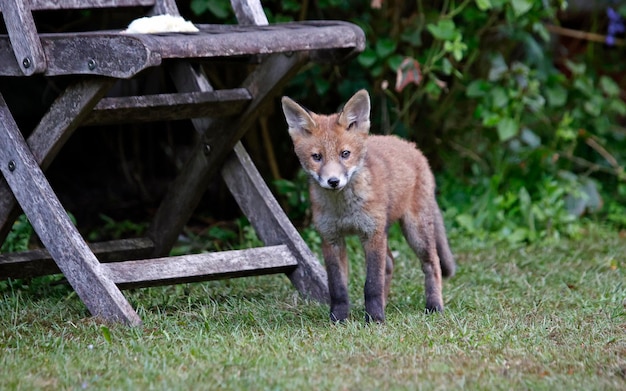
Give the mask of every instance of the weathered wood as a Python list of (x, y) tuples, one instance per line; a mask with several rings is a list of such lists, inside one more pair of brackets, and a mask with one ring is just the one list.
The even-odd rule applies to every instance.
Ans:
[(213, 174), (215, 174), (228, 154), (260, 114), (260, 106), (278, 91), (286, 81), (290, 79), (306, 61), (306, 53), (297, 53), (290, 56), (278, 54), (266, 59), (241, 85), (251, 93), (253, 100), (237, 118), (229, 120), (217, 119), (208, 123), (208, 129), (203, 129), (203, 140), (196, 145), (177, 178), (173, 181), (159, 207), (147, 234), (155, 243), (155, 256), (161, 256), (169, 252), (182, 229), (195, 209)]
[(362, 30), (353, 24), (340, 21), (305, 21), (274, 24), (266, 26), (240, 25), (195, 25), (200, 29), (200, 33), (177, 33), (132, 35), (142, 41), (151, 52), (159, 53), (162, 58), (208, 58), (242, 56), (261, 54), (283, 53), (291, 51), (307, 51), (328, 49), (351, 48), (362, 50), (366, 42)]
[(259, 0), (231, 0), (231, 6), (234, 11), (239, 24), (242, 25), (267, 25), (268, 21), (261, 4)]
[(30, 0), (32, 10), (50, 10), (73, 9), (105, 8), (129, 7), (134, 6), (153, 6), (157, 0)]
[(35, 73), (42, 73), (46, 68), (46, 60), (42, 46), (37, 35), (37, 31), (33, 17), (29, 7), (29, 2), (20, 0), (0, 0), (0, 7), (7, 30), (9, 36), (11, 40), (15, 63), (23, 75), (29, 76)]
[[(198, 25), (201, 31), (197, 33), (142, 34), (130, 35), (108, 32), (40, 34), (40, 39), (48, 64), (45, 74), (49, 76), (72, 75), (97, 75), (121, 78), (130, 78), (146, 68), (160, 65), (163, 59), (218, 58), (222, 57), (245, 56), (303, 51), (337, 51), (344, 55), (345, 51), (362, 50), (365, 44), (363, 32), (355, 25), (343, 22), (316, 21), (279, 24), (268, 26), (208, 25)], [(11, 58), (12, 49), (7, 36), (0, 36), (0, 76), (20, 76), (23, 72)]]
[(233, 153), (224, 164), (221, 171), (222, 176), (229, 189), (243, 212), (251, 223), (260, 239), (267, 245), (286, 244), (291, 252), (298, 262), (298, 268), (288, 275), (294, 286), (305, 296), (321, 302), (327, 302), (329, 298), (327, 283), (327, 278), (325, 270), (303, 240), (278, 203), (264, 181), (250, 157), (239, 142), (235, 147)]
[[(94, 78), (90, 80), (79, 81), (67, 87), (59, 97), (55, 100), (38, 125), (28, 138), (27, 143), (32, 153), (42, 170), (45, 171), (68, 139), (97, 102), (106, 92), (115, 81), (112, 79)], [(11, 228), (13, 222), (19, 214), (19, 208), (13, 195), (3, 178), (0, 178), (0, 243), (3, 242)]]
[(108, 273), (116, 284), (122, 289), (170, 284), (202, 281), (216, 279), (289, 272), (297, 266), (297, 262), (285, 245), (276, 246), (198, 254), (103, 264), (103, 268), (107, 269)]
[[(147, 47), (140, 41), (133, 37), (125, 35), (112, 33), (101, 35), (75, 33), (77, 34), (40, 34), (44, 55), (48, 62), (48, 66), (44, 73), (49, 76), (76, 75), (98, 75), (119, 78), (129, 78), (149, 67), (160, 65), (161, 59), (158, 53), (150, 53)], [(0, 76), (21, 76), (21, 70), (17, 63), (11, 60), (11, 42), (7, 36), (0, 36)]]
[(83, 125), (94, 125), (151, 122), (187, 119), (212, 116), (217, 117), (233, 115), (241, 111), (243, 107), (252, 98), (247, 90), (239, 88), (230, 90), (222, 90), (210, 92), (194, 92), (150, 95), (140, 96), (104, 98), (95, 106), (90, 116), (84, 121)]
[[(191, 64), (187, 62), (177, 61), (167, 67), (172, 80), (173, 80), (177, 90), (180, 92), (211, 92), (215, 90), (210, 83), (202, 67), (197, 64)], [(210, 117), (197, 117), (191, 119), (193, 125), (199, 134), (203, 134), (208, 127), (212, 120)]]
[(118, 321), (131, 325), (139, 325), (141, 320), (109, 277), (71, 222), (35, 160), (11, 115), (2, 96), (0, 94), (0, 170), (43, 244), (48, 250), (69, 282), (90, 311), (95, 316), (100, 316), (105, 319)]
[[(312, 59), (337, 60), (365, 48), (364, 34), (356, 25), (342, 22), (305, 22), (269, 25), (258, 0), (230, 0), (240, 25), (200, 25), (198, 34), (180, 33), (129, 35), (114, 31), (38, 34), (35, 27), (12, 20), (8, 35), (0, 35), (0, 76), (25, 76), (15, 56), (15, 44), (32, 52), (40, 48), (46, 67), (36, 70), (48, 76), (85, 75), (93, 81), (73, 85), (57, 100), (26, 143), (0, 95), (0, 169), (7, 183), (0, 181), (0, 241), (8, 229), (17, 209), (10, 187), (49, 253), (40, 251), (0, 256), (0, 277), (5, 270), (13, 276), (31, 276), (61, 270), (93, 315), (137, 325), (141, 322), (117, 287), (135, 287), (280, 272), (286, 273), (301, 293), (319, 301), (327, 301), (325, 272), (278, 205), (239, 141), (259, 115), (263, 107), (304, 64)], [(72, 225), (42, 172), (77, 126), (85, 124), (174, 120), (190, 117), (197, 131), (197, 142), (188, 161), (166, 195), (148, 232), (149, 243), (128, 241), (99, 245), (90, 249)], [(267, 247), (218, 253), (128, 261), (138, 258), (166, 256), (193, 212), (212, 175), (223, 165), (222, 176)], [(14, 0), (0, 0), (0, 9), (7, 20), (12, 12), (31, 23), (31, 10), (136, 6), (152, 7), (148, 14), (178, 14), (175, 0), (32, 0), (21, 3)], [(167, 65), (179, 93), (135, 97), (109, 97), (97, 102), (116, 79), (133, 77), (146, 68)], [(181, 60), (199, 59), (204, 60), (254, 59), (260, 63), (236, 91), (214, 91), (200, 67)], [(93, 251), (104, 261), (125, 259), (120, 263), (100, 264)], [(17, 37), (25, 29), (30, 38)]]
[[(61, 273), (49, 252), (45, 248), (21, 252), (6, 254), (0, 254), (0, 279), (7, 278), (29, 278)], [(135, 239), (126, 239), (107, 242), (93, 243), (88, 245), (100, 262), (113, 262), (123, 260), (128, 260), (146, 258), (153, 251), (153, 242), (146, 238), (139, 238)]]

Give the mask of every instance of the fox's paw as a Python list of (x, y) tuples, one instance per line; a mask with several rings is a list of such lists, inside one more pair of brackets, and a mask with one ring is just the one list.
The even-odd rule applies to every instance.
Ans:
[(331, 321), (336, 323), (345, 322), (347, 319), (349, 315), (349, 306), (347, 305), (335, 305), (331, 307), (330, 315), (330, 319)]
[(368, 324), (372, 323), (383, 324), (385, 323), (385, 317), (384, 313), (376, 315), (370, 315), (372, 314), (366, 312), (365, 318), (365, 322)]
[(444, 311), (444, 307), (442, 303), (437, 302), (433, 302), (431, 303), (427, 302), (425, 311), (427, 314), (436, 313), (443, 313)]

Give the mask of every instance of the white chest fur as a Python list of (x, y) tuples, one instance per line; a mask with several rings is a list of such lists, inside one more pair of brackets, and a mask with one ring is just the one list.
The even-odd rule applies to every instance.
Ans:
[(314, 222), (320, 234), (329, 238), (333, 238), (353, 234), (368, 236), (372, 234), (376, 227), (375, 221), (366, 210), (366, 204), (367, 200), (363, 196), (369, 193), (356, 186), (349, 185), (339, 191), (334, 191), (326, 189), (318, 188), (313, 189), (313, 196), (317, 203), (317, 207), (314, 210)]

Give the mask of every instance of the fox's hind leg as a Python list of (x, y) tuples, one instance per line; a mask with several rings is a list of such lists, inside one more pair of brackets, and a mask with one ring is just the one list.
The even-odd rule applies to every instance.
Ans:
[(401, 226), (405, 237), (410, 246), (421, 260), (422, 268), (425, 275), (426, 312), (442, 312), (444, 308), (442, 294), (442, 274), (440, 262), (437, 252), (437, 248), (434, 216), (417, 215), (410, 212), (401, 219)]
[(448, 243), (446, 232), (441, 211), (438, 206), (435, 210), (435, 229), (437, 248), (437, 252), (439, 256), (443, 277), (450, 277), (454, 275), (456, 270), (456, 264)]

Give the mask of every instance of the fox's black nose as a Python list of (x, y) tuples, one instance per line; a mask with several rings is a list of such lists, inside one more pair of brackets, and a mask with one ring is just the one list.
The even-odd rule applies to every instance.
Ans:
[(335, 177), (330, 177), (327, 182), (329, 186), (333, 187), (331, 188), (335, 188), (339, 185), (340, 181), (339, 179)]

